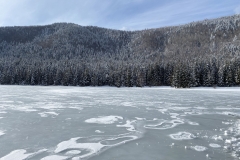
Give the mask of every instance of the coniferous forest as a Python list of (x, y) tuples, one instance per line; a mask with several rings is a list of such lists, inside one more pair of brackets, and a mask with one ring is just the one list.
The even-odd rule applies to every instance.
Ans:
[(0, 27), (0, 84), (27, 85), (53, 85), (76, 86), (101, 86), (105, 85), (118, 87), (125, 86), (129, 87), (136, 86), (140, 87), (145, 86), (170, 86), (181, 88), (203, 86), (240, 86), (240, 15), (236, 15), (227, 17), (190, 23), (185, 25), (175, 26), (153, 29), (147, 29), (139, 31), (124, 31), (108, 29), (91, 26), (84, 26), (68, 23), (57, 23), (50, 25), (43, 26), (13, 27)]

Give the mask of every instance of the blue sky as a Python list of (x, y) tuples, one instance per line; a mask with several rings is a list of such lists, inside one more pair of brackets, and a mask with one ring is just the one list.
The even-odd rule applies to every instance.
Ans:
[(17, 26), (40, 25), (51, 24), (57, 22), (70, 22), (85, 26), (90, 25), (123, 30), (137, 30), (149, 28), (156, 28), (166, 26), (177, 25), (195, 21), (214, 18), (236, 14), (240, 14), (240, 0), (0, 0), (0, 26)]

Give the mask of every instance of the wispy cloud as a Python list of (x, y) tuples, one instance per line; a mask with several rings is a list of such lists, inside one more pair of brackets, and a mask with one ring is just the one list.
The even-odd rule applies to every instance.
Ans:
[(0, 0), (0, 26), (29, 25), (40, 25), (49, 24), (57, 22), (70, 22), (82, 25), (91, 25), (126, 30), (131, 30), (149, 28), (154, 28), (164, 26), (180, 24), (203, 19), (212, 18), (239, 13), (240, 13), (240, 6), (236, 8), (239, 4), (239, 0), (230, 0), (226, 1), (212, 0), (203, 0), (199, 1), (187, 0), (132, 0), (76, 0), (43, 0), (39, 1), (25, 0)]
[(228, 5), (225, 3), (220, 2), (216, 3), (212, 3), (214, 2), (213, 0), (211, 4), (209, 0), (196, 1), (188, 0), (180, 0), (182, 1), (167, 3), (163, 5), (160, 5), (153, 9), (136, 15), (130, 19), (126, 20), (123, 25), (128, 27), (129, 28), (139, 29), (146, 28), (158, 27), (163, 26), (176, 25), (190, 22), (200, 20), (219, 17), (222, 16), (230, 15), (234, 14), (233, 9), (235, 5), (234, 1), (232, 3), (228, 1)]

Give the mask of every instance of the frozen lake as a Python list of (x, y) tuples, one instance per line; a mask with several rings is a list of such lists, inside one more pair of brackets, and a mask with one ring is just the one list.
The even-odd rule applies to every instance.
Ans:
[(238, 159), (240, 152), (240, 88), (219, 88), (215, 89), (211, 88), (207, 89), (203, 88), (189, 89), (172, 89), (167, 87), (159, 88), (123, 88), (101, 87), (52, 87), (30, 86), (0, 86), (0, 160), (77, 160), (81, 159), (98, 160), (200, 160), (208, 159), (217, 160), (229, 160)]

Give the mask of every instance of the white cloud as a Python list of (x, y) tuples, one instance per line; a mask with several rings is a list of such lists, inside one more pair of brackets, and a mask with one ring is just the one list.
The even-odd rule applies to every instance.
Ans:
[(240, 6), (236, 7), (238, 8), (235, 8), (234, 12), (235, 10), (235, 14), (240, 14)]
[(123, 27), (119, 30), (123, 30), (124, 31), (128, 29), (125, 27)]

